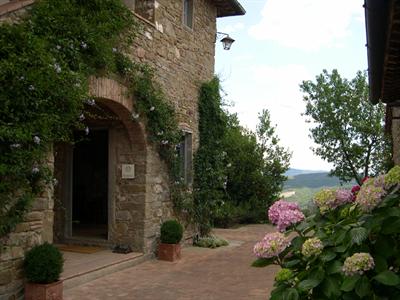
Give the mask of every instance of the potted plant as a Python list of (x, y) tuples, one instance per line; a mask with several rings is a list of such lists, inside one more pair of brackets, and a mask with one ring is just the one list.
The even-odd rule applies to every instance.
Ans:
[(24, 262), (24, 267), (25, 275), (28, 281), (25, 285), (25, 300), (41, 300), (43, 299), (62, 300), (63, 296), (63, 283), (59, 279), (61, 273), (63, 269), (64, 260), (61, 252), (53, 245), (46, 242), (46, 243), (34, 247), (29, 251), (26, 254)]
[(176, 220), (169, 220), (162, 223), (161, 228), (161, 234), (160, 238), (161, 242), (159, 246), (158, 252), (158, 256), (159, 260), (174, 261), (181, 258), (181, 247), (179, 243), (181, 241), (183, 234), (183, 228), (181, 224)]

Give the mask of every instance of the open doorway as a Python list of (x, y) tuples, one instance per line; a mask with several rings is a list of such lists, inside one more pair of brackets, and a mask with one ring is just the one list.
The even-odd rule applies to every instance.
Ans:
[(86, 237), (100, 239), (107, 239), (108, 235), (108, 138), (108, 130), (91, 130), (87, 136), (77, 132), (76, 137), (77, 142), (74, 147), (73, 152), (72, 191), (72, 237)]

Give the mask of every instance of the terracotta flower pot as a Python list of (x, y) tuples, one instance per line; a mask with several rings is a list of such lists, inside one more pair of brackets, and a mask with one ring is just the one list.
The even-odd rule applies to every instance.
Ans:
[(158, 258), (161, 260), (170, 261), (172, 262), (181, 258), (181, 248), (180, 244), (167, 244), (161, 243), (159, 244), (158, 253)]
[(63, 298), (63, 283), (61, 280), (56, 282), (47, 284), (30, 283), (26, 283), (25, 286), (25, 300), (62, 300)]

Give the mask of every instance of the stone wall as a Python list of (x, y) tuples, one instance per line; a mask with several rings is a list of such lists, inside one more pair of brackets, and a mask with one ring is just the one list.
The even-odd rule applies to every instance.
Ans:
[[(23, 282), (23, 275), (21, 269), (25, 252), (33, 247), (46, 241), (52, 244), (53, 238), (53, 208), (54, 204), (53, 199), (53, 186), (46, 186), (43, 193), (34, 202), (31, 211), (25, 215), (24, 222), (17, 225), (14, 231), (7, 236), (0, 239), (0, 243), (3, 247), (0, 251), (0, 299), (17, 299), (22, 296)], [(55, 161), (51, 151), (48, 157), (48, 165), (51, 169)]]
[[(194, 152), (198, 146), (198, 110), (197, 105), (199, 89), (202, 83), (211, 79), (214, 73), (215, 39), (217, 10), (211, 0), (194, 0), (194, 12), (193, 29), (189, 28), (183, 24), (183, 0), (158, 0), (156, 4), (154, 23), (150, 23), (140, 18), (138, 20), (143, 26), (143, 31), (136, 39), (130, 53), (133, 59), (139, 61), (147, 63), (155, 69), (156, 80), (161, 86), (167, 98), (173, 105), (178, 114), (178, 120), (182, 129), (192, 132)], [(147, 180), (144, 229), (144, 252), (155, 252), (161, 223), (173, 217), (173, 205), (170, 200), (169, 193), (167, 169), (160, 159), (157, 153), (149, 145), (147, 159)]]
[(194, 20), (192, 29), (183, 24), (183, 0), (178, 0), (156, 0), (155, 20), (154, 24), (139, 19), (145, 30), (137, 37), (131, 53), (134, 59), (147, 63), (155, 68), (157, 80), (161, 85), (168, 99), (175, 107), (178, 113), (179, 121), (182, 125), (193, 132), (193, 144), (196, 150), (198, 143), (198, 113), (197, 104), (199, 88), (202, 83), (211, 79), (214, 73), (215, 39), (217, 10), (211, 0), (194, 0)]

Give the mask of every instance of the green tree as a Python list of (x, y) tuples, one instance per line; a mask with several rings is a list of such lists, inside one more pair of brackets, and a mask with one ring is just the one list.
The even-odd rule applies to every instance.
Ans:
[(239, 216), (225, 216), (231, 218), (236, 217), (241, 222), (257, 222), (265, 219), (265, 209), (277, 199), (282, 190), (283, 184), (286, 179), (284, 172), (289, 168), (290, 153), (285, 149), (279, 145), (279, 140), (275, 132), (275, 127), (271, 125), (270, 116), (268, 110), (264, 110), (259, 116), (259, 123), (257, 127), (257, 131), (253, 132), (241, 126), (240, 125), (236, 115), (228, 115), (227, 129), (224, 144), (224, 149), (227, 153), (226, 157), (227, 165), (227, 182), (226, 187), (227, 199), (234, 207), (239, 208)]
[(379, 174), (386, 169), (390, 155), (390, 146), (384, 132), (384, 105), (380, 103), (374, 106), (368, 100), (368, 87), (365, 73), (359, 71), (355, 78), (350, 81), (341, 77), (337, 70), (333, 70), (331, 74), (324, 70), (321, 74), (316, 77), (316, 81), (303, 81), (300, 87), (304, 94), (303, 98), (306, 104), (306, 110), (304, 115), (308, 117), (307, 122), (313, 124), (309, 134), (318, 146), (312, 149), (314, 153), (334, 165), (330, 173), (346, 182), (354, 179), (360, 184), (362, 177)]

